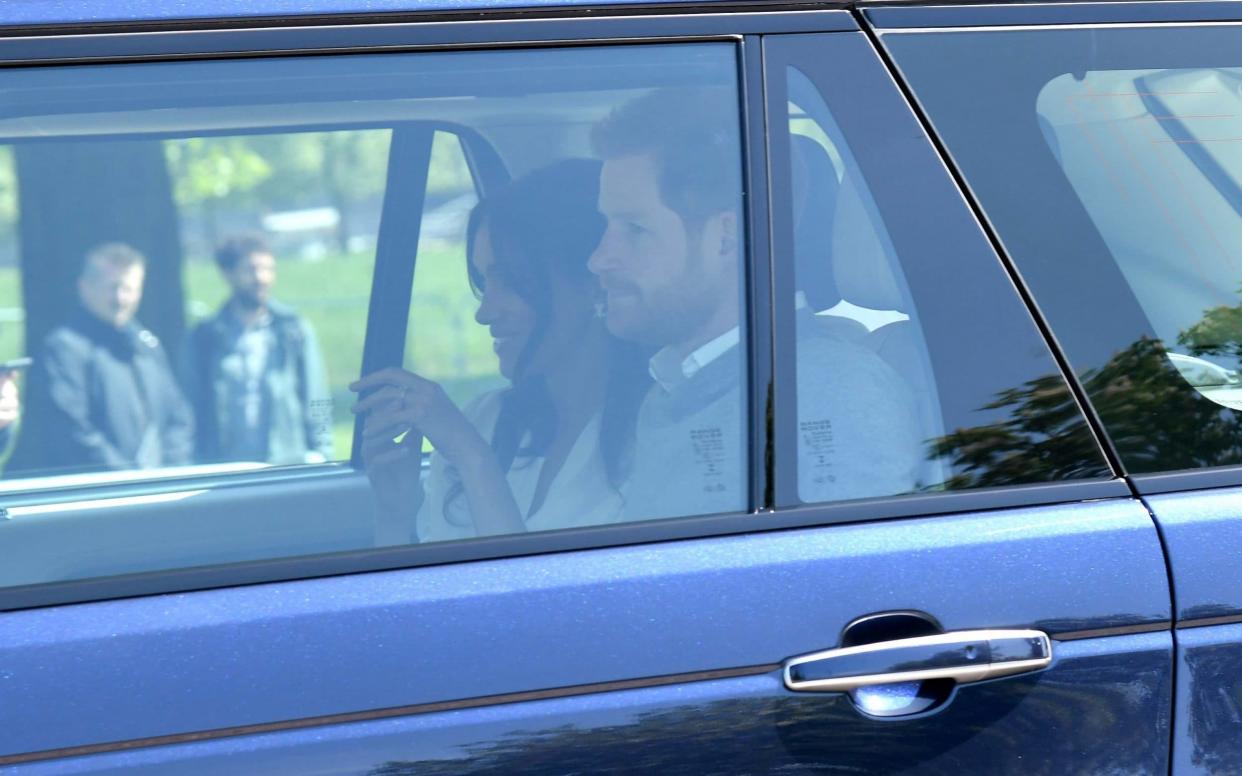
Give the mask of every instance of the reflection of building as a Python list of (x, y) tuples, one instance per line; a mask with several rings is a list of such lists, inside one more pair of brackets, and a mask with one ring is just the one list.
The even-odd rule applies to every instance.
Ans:
[(274, 247), (278, 254), (294, 256), (311, 261), (321, 260), (331, 251), (341, 219), (339, 211), (332, 207), (317, 207), (304, 209), (275, 212), (263, 216), (261, 220), (263, 230), (270, 236)]
[(470, 213), (478, 199), (472, 191), (445, 200), (428, 208), (423, 215), (420, 232), (420, 244), (432, 248), (440, 248), (463, 241), (467, 222)]
[[(186, 256), (192, 260), (209, 260), (220, 236), (236, 232), (261, 231), (268, 235), (278, 256), (283, 259), (315, 260), (329, 254), (338, 252), (341, 244), (339, 232), (342, 228), (349, 231), (344, 243), (350, 252), (365, 252), (373, 250), (383, 199), (377, 195), (350, 202), (347, 213), (342, 214), (338, 208), (327, 205), (306, 208), (286, 209), (291, 203), (275, 201), (263, 203), (267, 207), (281, 208), (269, 211), (248, 207), (241, 203), (220, 203), (210, 216), (200, 207), (185, 207), (180, 212), (181, 237)], [(315, 197), (310, 202), (323, 202), (323, 198)]]

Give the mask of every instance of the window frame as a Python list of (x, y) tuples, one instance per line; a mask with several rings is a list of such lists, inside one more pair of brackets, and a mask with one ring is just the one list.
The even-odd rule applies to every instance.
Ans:
[[(772, 243), (762, 34), (858, 32), (854, 15), (843, 10), (718, 13), (708, 12), (585, 18), (560, 18), (232, 29), (181, 29), (164, 34), (116, 33), (0, 38), (0, 67), (202, 59), (230, 59), (297, 55), (459, 50), (463, 48), (526, 49), (550, 45), (568, 46), (653, 43), (729, 42), (736, 45), (749, 234), (746, 271), (749, 345), (747, 427), (751, 440), (749, 458), (751, 509), (746, 511), (469, 540), (294, 557), (59, 582), (0, 589), (0, 612), (34, 607), (454, 563), (871, 520), (919, 516), (1128, 496), (1126, 485), (1118, 480), (1049, 483), (885, 498), (781, 509), (771, 481), (775, 464), (769, 408), (782, 402), (771, 394), (774, 373), (773, 292), (781, 276)], [(357, 475), (353, 465), (332, 464), (254, 475), (165, 480), (99, 488), (94, 497), (206, 487), (214, 488), (276, 486), (305, 477)], [(408, 308), (388, 298), (381, 316), (375, 298), (368, 312), (368, 324), (397, 315), (403, 331)], [(79, 492), (54, 491), (37, 494), (49, 503), (82, 496)], [(23, 503), (37, 495), (14, 492), (0, 504)], [(412, 283), (391, 283), (392, 293), (409, 295)], [(366, 366), (378, 362), (369, 338)], [(375, 278), (382, 277), (378, 247)]]

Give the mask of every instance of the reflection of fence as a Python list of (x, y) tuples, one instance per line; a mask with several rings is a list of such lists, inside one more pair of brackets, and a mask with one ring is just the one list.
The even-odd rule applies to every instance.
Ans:
[[(364, 297), (341, 297), (337, 298), (316, 298), (299, 300), (297, 304), (297, 310), (302, 313), (311, 310), (332, 310), (351, 309), (357, 311), (361, 319), (365, 320), (365, 312), (368, 306), (368, 299)], [(197, 321), (214, 315), (220, 308), (197, 299), (187, 299), (186, 304), (186, 311), (188, 318), (192, 321)], [(0, 321), (5, 320), (0, 316)]]

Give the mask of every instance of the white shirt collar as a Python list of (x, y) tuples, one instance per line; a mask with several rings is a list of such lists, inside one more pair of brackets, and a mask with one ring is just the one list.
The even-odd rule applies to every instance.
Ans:
[(666, 391), (671, 391), (679, 384), (690, 379), (709, 364), (723, 355), (740, 342), (740, 327), (734, 327), (701, 346), (677, 363), (676, 354), (671, 348), (663, 348), (649, 360), (649, 371), (653, 379)]

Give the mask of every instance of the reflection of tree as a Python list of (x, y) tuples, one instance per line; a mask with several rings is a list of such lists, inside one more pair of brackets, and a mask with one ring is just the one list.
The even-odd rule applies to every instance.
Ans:
[[(1159, 340), (1144, 337), (1109, 360), (1102, 368), (1085, 372), (1081, 380), (1129, 472), (1144, 472), (1217, 466), (1242, 461), (1242, 436), (1236, 414), (1199, 395), (1175, 370)], [(1008, 409), (1011, 415), (1002, 422), (955, 431), (934, 442), (933, 453), (950, 457), (957, 472), (946, 485), (950, 488), (992, 486), (1108, 475), (1075, 402), (1059, 374), (1050, 374), (1003, 392), (986, 409)], [(1217, 333), (1231, 321), (1242, 322), (1242, 307), (1215, 310), (1179, 338), (1205, 338), (1194, 341), (1205, 342), (1209, 328)], [(1216, 347), (1242, 353), (1242, 325), (1229, 338), (1212, 339)]]
[(1225, 356), (1242, 359), (1242, 305), (1230, 307), (1222, 305), (1208, 310), (1200, 321), (1179, 334), (1177, 342), (1195, 356)]
[(120, 141), (77, 140), (18, 144), (14, 152), (18, 182), (17, 205), (21, 266), (22, 299), (26, 300), (25, 314), (26, 353), (35, 353), (47, 332), (60, 323), (77, 304), (76, 283), (84, 253), (102, 242), (126, 241), (148, 258), (147, 273), (140, 315), (143, 324), (156, 333), (174, 358), (184, 325), (181, 245), (171, 180), (160, 141), (143, 139)]

